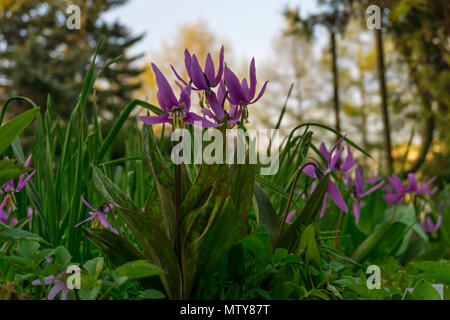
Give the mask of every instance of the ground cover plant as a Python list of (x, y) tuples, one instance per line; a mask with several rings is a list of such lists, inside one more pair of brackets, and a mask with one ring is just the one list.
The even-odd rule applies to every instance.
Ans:
[[(250, 62), (248, 79), (240, 79), (226, 64), (226, 53), (222, 48), (217, 66), (209, 54), (204, 64), (198, 60), (194, 52), (185, 51), (185, 67), (189, 78), (185, 79), (172, 67), (174, 74), (163, 74), (156, 64), (152, 64), (158, 87), (157, 101), (132, 100), (124, 105), (111, 128), (105, 128), (98, 115), (103, 105), (93, 90), (95, 80), (117, 60), (112, 60), (99, 70), (94, 67), (100, 43), (85, 78), (82, 90), (66, 125), (62, 125), (51, 95), (44, 111), (27, 97), (12, 97), (3, 104), (0, 115), (0, 299), (316, 299), (329, 300), (354, 299), (448, 299), (450, 294), (449, 234), (450, 230), (449, 185), (438, 187), (433, 178), (420, 182), (412, 172), (401, 178), (395, 175), (368, 175), (365, 167), (354, 160), (354, 153), (360, 153), (370, 162), (372, 156), (347, 136), (321, 123), (309, 122), (299, 124), (275, 148), (279, 150), (276, 173), (268, 175), (261, 174), (264, 164), (248, 162), (254, 149), (251, 138), (244, 138), (245, 151), (243, 163), (188, 162), (183, 153), (181, 163), (174, 163), (172, 155), (174, 145), (169, 136), (178, 129), (185, 129), (183, 139), (195, 130), (205, 133), (212, 127), (223, 135), (228, 131), (246, 130), (247, 121), (252, 118), (252, 108), (271, 86), (257, 75), (255, 59)], [(18, 101), (27, 102), (31, 108), (6, 122), (3, 115)], [(33, 127), (35, 139), (31, 149), (25, 153), (19, 135), (29, 126)], [(112, 151), (119, 134), (125, 135), (125, 157), (115, 158)], [(313, 136), (333, 136), (335, 143), (314, 145)], [(148, 116), (132, 116), (132, 111), (139, 106), (148, 110)], [(153, 127), (158, 124), (165, 124), (157, 136)], [(194, 96), (199, 96), (199, 113), (194, 107)], [(172, 80), (176, 83), (180, 93), (172, 91)], [(215, 157), (224, 145), (211, 152)], [(277, 130), (284, 115), (284, 110), (279, 117)], [(372, 277), (378, 267), (380, 278)]]

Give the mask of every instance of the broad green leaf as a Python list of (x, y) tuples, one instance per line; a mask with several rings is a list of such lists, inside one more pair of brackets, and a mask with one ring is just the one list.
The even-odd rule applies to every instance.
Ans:
[(301, 235), (300, 243), (297, 249), (299, 253), (306, 251), (306, 260), (314, 263), (316, 267), (320, 267), (321, 263), (319, 248), (318, 247), (315, 236), (313, 224), (311, 224), (304, 229)]
[(164, 299), (166, 296), (161, 292), (157, 290), (152, 289), (148, 289), (140, 293), (138, 297), (144, 299)]
[(251, 204), (253, 192), (255, 172), (255, 165), (247, 163), (246, 164), (234, 165), (231, 170), (231, 184), (229, 188), (231, 195), (237, 211), (242, 218), (246, 221), (249, 209)]
[(375, 259), (381, 257), (395, 253), (398, 249), (405, 234), (404, 233), (408, 226), (403, 223), (396, 221), (389, 221), (375, 229), (373, 233), (362, 242), (355, 251), (351, 257), (358, 262), (361, 262), (370, 256)]
[(30, 232), (24, 230), (16, 229), (9, 229), (7, 230), (0, 230), (0, 242), (6, 241), (10, 241), (29, 240), (41, 242), (44, 242), (44, 239)]
[[(195, 278), (198, 260), (200, 256), (202, 242), (205, 236), (213, 224), (219, 212), (221, 211), (228, 194), (228, 188), (227, 179), (223, 179), (228, 176), (228, 171), (226, 165), (202, 165), (197, 179), (187, 196), (180, 209), (180, 214), (186, 211), (187, 205), (186, 201), (193, 201), (194, 195), (208, 195), (204, 203), (200, 204), (193, 202), (196, 209), (183, 216), (180, 228), (180, 236), (183, 272), (183, 298), (189, 298)], [(211, 175), (204, 176), (202, 173), (210, 171)], [(205, 181), (204, 185), (199, 182), (200, 180)], [(218, 174), (217, 180), (213, 178)], [(212, 187), (211, 192), (207, 191)]]
[(203, 242), (198, 263), (197, 277), (206, 275), (209, 273), (214, 272), (232, 245), (236, 242), (244, 238), (247, 232), (247, 225), (246, 223), (237, 212), (230, 198), (228, 198), (222, 209), (211, 228), (206, 235)]
[(40, 108), (33, 108), (33, 109), (26, 111), (9, 121), (4, 125), (0, 127), (0, 155), (4, 152), (19, 135), (31, 122), (36, 116), (39, 112)]
[(86, 270), (87, 274), (91, 277), (96, 280), (104, 269), (104, 261), (103, 257), (98, 257), (88, 261), (83, 265), (83, 269)]
[(122, 277), (123, 276), (127, 276), (128, 280), (132, 280), (165, 274), (162, 269), (146, 260), (138, 260), (136, 261), (129, 262), (115, 269), (115, 273)]
[(97, 167), (93, 166), (93, 175), (94, 183), (97, 189), (102, 196), (109, 202), (114, 204), (119, 207), (127, 209), (140, 211), (140, 208), (129, 198), (127, 194), (114, 184), (104, 173), (100, 171)]
[(147, 258), (167, 272), (167, 274), (161, 275), (161, 279), (167, 291), (169, 299), (181, 299), (181, 275), (177, 258), (165, 230), (161, 228), (161, 224), (154, 224), (148, 216), (142, 213), (135, 203), (106, 176), (101, 171), (94, 167), (94, 182), (98, 191), (102, 194), (103, 197), (109, 201), (116, 204), (119, 212), (133, 233), (137, 241), (141, 246), (144, 251), (144, 254)]
[(257, 224), (267, 233), (272, 244), (274, 244), (280, 225), (276, 211), (273, 207), (269, 197), (266, 191), (262, 188), (256, 182), (254, 183), (253, 196), (254, 205), (256, 212), (257, 220)]
[(414, 288), (413, 292), (407, 292), (405, 298), (405, 300), (441, 300), (440, 294), (439, 293), (430, 283), (423, 279), (421, 279), (416, 285)]
[(134, 235), (137, 241), (144, 251), (145, 257), (150, 260), (156, 265), (167, 272), (160, 276), (163, 284), (167, 292), (169, 299), (181, 299), (181, 274), (177, 257), (164, 230), (153, 224), (151, 220), (140, 211), (135, 211), (119, 208), (121, 215)]
[(109, 230), (105, 229), (91, 229), (83, 227), (86, 237), (95, 245), (100, 249), (105, 252), (115, 265), (121, 265), (131, 261), (143, 259), (144, 257), (130, 242)]
[(427, 280), (433, 280), (443, 284), (450, 285), (450, 262), (442, 260), (444, 261), (427, 261), (413, 262), (409, 265), (418, 269), (423, 272), (420, 276)]

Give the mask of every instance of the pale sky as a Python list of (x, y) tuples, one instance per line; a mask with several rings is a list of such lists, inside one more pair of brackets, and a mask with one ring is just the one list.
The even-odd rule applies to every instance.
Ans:
[(163, 40), (173, 35), (180, 24), (192, 23), (202, 19), (211, 27), (213, 33), (231, 43), (233, 49), (238, 57), (254, 57), (258, 59), (263, 59), (270, 54), (272, 39), (276, 36), (282, 25), (283, 20), (282, 11), (289, 4), (300, 7), (301, 16), (305, 16), (317, 10), (316, 0), (185, 0), (130, 0), (127, 5), (112, 10), (105, 14), (106, 21), (113, 21), (117, 19), (136, 33), (146, 32), (146, 37), (134, 47), (132, 53), (151, 52), (151, 48), (158, 48)]

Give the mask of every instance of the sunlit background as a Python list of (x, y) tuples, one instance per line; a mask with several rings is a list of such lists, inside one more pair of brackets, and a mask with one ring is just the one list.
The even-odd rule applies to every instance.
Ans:
[[(449, 177), (449, 139), (446, 127), (448, 120), (448, 70), (449, 52), (447, 7), (441, 9), (403, 1), (378, 1), (383, 9), (383, 43), (386, 109), (389, 119), (392, 162), (387, 157), (386, 125), (383, 121), (383, 108), (376, 31), (368, 29), (366, 8), (373, 2), (363, 1), (263, 0), (240, 0), (218, 1), (196, 0), (145, 1), (141, 0), (119, 1), (45, 1), (3, 0), (0, 7), (1, 21), (0, 102), (15, 94), (33, 97), (42, 105), (46, 104), (47, 92), (52, 93), (61, 114), (66, 115), (73, 106), (69, 103), (81, 85), (83, 75), (100, 35), (107, 35), (105, 49), (100, 51), (100, 64), (119, 55), (124, 55), (96, 84), (101, 115), (105, 121), (113, 119), (128, 98), (137, 98), (156, 104), (156, 85), (150, 62), (155, 62), (172, 82), (175, 78), (170, 68), (171, 63), (185, 78), (183, 54), (185, 48), (196, 54), (202, 64), (209, 51), (217, 62), (219, 49), (224, 44), (226, 63), (241, 77), (248, 77), (249, 61), (255, 56), (259, 88), (268, 79), (268, 91), (257, 104), (250, 106), (250, 128), (273, 128), (279, 124), (283, 136), (302, 123), (316, 121), (339, 130), (372, 154), (373, 159), (362, 159), (373, 171), (396, 172), (422, 169), (425, 174)], [(81, 7), (82, 30), (66, 30), (65, 9), (71, 2)], [(419, 19), (421, 26), (405, 18), (414, 5), (430, 20)], [(42, 19), (52, 11), (55, 23), (40, 28), (31, 21)], [(317, 130), (314, 140), (332, 142), (334, 137), (325, 130)], [(327, 20), (334, 12), (337, 21), (332, 28)], [(334, 92), (333, 75), (337, 76), (338, 98)], [(282, 122), (277, 123), (281, 112), (286, 112)], [(336, 70), (333, 69), (333, 50), (336, 57)], [(334, 50), (332, 44), (331, 29), (335, 35)], [(336, 123), (336, 103), (340, 120)]]

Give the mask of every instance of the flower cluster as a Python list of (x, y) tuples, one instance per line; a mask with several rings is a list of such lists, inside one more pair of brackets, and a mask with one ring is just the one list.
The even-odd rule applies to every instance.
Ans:
[[(35, 173), (35, 169), (27, 176), (24, 174), (20, 175), (19, 180), (16, 187), (13, 179), (4, 184), (2, 189), (0, 187), (0, 195), (4, 193), (6, 199), (10, 200), (6, 204), (7, 207), (11, 208), (12, 211), (16, 210), (16, 202), (14, 194), (20, 192), (30, 180)], [(32, 156), (31, 154), (25, 162), (24, 165), (25, 169), (29, 166)], [(9, 158), (5, 156), (5, 160), (9, 160)]]
[[(176, 97), (167, 79), (155, 64), (151, 63), (155, 76), (158, 88), (157, 99), (163, 113), (157, 116), (139, 116), (138, 119), (149, 125), (164, 123), (172, 123), (174, 128), (183, 128), (185, 123), (201, 126), (205, 128), (221, 126), (226, 123), (230, 127), (234, 126), (239, 120), (248, 120), (247, 106), (256, 102), (263, 96), (268, 84), (267, 80), (256, 97), (256, 89), (257, 83), (255, 61), (253, 57), (250, 66), (248, 82), (245, 78), (241, 80), (224, 64), (224, 48), (222, 47), (220, 52), (219, 63), (217, 71), (210, 53), (207, 56), (204, 68), (202, 68), (195, 54), (191, 55), (189, 51), (185, 49), (185, 67), (189, 80), (184, 80), (172, 65), (171, 67), (178, 81), (174, 81), (180, 90), (179, 98)], [(203, 92), (208, 107), (201, 110), (203, 117), (191, 111), (191, 90)], [(227, 100), (230, 107), (226, 111), (225, 104)], [(212, 90), (217, 87), (217, 91)]]
[(438, 186), (431, 189), (430, 185), (435, 181), (436, 177), (434, 177), (422, 184), (419, 183), (413, 173), (409, 173), (407, 177), (408, 179), (408, 185), (406, 186), (404, 185), (399, 177), (395, 175), (390, 176), (387, 178), (391, 184), (386, 187), (387, 194), (386, 194), (384, 199), (388, 202), (393, 203), (398, 203), (403, 201), (406, 195), (410, 194), (415, 195), (421, 196), (428, 195), (430, 196), (434, 194), (438, 191)]
[[(344, 134), (336, 143), (329, 152), (324, 143), (321, 143), (319, 149), (320, 153), (326, 162), (326, 169), (324, 170), (314, 161), (309, 162), (311, 165), (304, 167), (303, 172), (313, 179), (319, 180), (325, 175), (332, 172), (342, 175), (346, 181), (348, 188), (352, 188), (353, 208), (353, 213), (357, 224), (360, 216), (360, 208), (362, 204), (361, 199), (373, 192), (382, 186), (384, 181), (381, 182), (364, 191), (364, 185), (371, 185), (382, 179), (378, 177), (363, 181), (360, 165), (356, 166), (354, 173), (355, 177), (354, 181), (351, 179), (352, 171), (356, 164), (349, 144), (347, 144), (347, 155), (343, 162), (338, 162), (345, 149), (344, 145), (337, 150), (341, 142), (346, 138)], [(331, 178), (328, 182), (326, 193), (323, 199), (320, 217), (324, 215), (327, 203), (327, 197), (330, 197), (332, 200), (343, 212), (348, 213), (348, 208), (336, 183)], [(314, 181), (312, 187), (314, 191), (316, 185), (316, 181)]]

